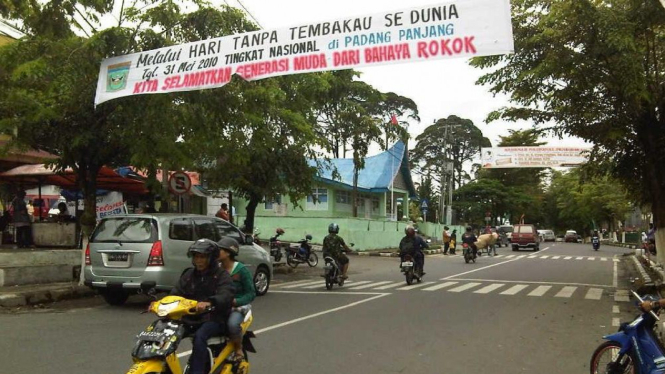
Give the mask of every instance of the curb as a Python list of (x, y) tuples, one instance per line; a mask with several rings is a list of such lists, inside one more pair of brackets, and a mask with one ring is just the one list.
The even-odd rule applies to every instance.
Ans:
[(97, 293), (95, 291), (86, 286), (81, 286), (77, 284), (72, 283), (63, 285), (48, 285), (43, 288), (34, 288), (30, 290), (13, 292), (6, 292), (0, 293), (0, 307), (9, 308), (40, 304), (78, 298), (91, 296)]
[(653, 284), (653, 282), (651, 278), (646, 271), (640, 260), (638, 260), (637, 256), (632, 256), (633, 261), (636, 267), (643, 279), (645, 284)]

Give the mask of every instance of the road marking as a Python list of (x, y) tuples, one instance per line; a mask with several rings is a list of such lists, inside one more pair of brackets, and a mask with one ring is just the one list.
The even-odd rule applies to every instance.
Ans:
[(528, 287), (528, 285), (520, 284), (512, 287), (507, 290), (500, 293), (500, 294), (505, 295), (514, 295), (518, 293), (524, 289)]
[(516, 258), (519, 259), (521, 259), (527, 257), (527, 255), (520, 255)]
[(617, 290), (614, 298), (616, 302), (630, 302), (630, 300), (628, 290)]
[(578, 287), (567, 286), (565, 287), (563, 287), (561, 291), (554, 296), (556, 297), (567, 298), (571, 297), (577, 288)]
[(429, 285), (434, 283), (436, 282), (430, 281), (428, 282), (423, 282), (418, 284), (414, 284), (399, 288), (396, 289), (398, 290), (409, 290), (424, 286)]
[[(320, 286), (324, 286), (325, 288), (325, 281), (323, 284), (313, 285), (302, 287), (304, 289), (312, 289), (317, 288)], [(356, 281), (358, 282), (353, 282), (353, 286), (361, 285), (362, 284), (370, 283), (373, 281)]]
[(613, 265), (613, 287), (615, 287), (615, 289), (618, 285), (618, 266), (617, 262), (614, 262)]
[(540, 251), (545, 251), (551, 248), (549, 247), (546, 247)]
[(576, 286), (587, 287), (614, 288), (614, 286), (610, 285), (592, 284), (579, 283), (559, 282), (553, 282), (531, 281), (517, 280), (517, 281), (497, 279), (484, 279), (462, 278), (458, 278), (457, 281), (482, 282), (507, 283), (537, 284), (550, 285)]
[(567, 260), (572, 259), (572, 257), (570, 256), (568, 256), (563, 259)]
[(507, 255), (506, 258), (511, 258), (515, 256), (517, 256), (513, 254), (511, 255)]
[(383, 290), (393, 288), (398, 286), (404, 284), (403, 281), (399, 281), (401, 282), (395, 282), (395, 283), (383, 286), (374, 288), (374, 289), (379, 290)]
[(551, 258), (553, 259), (560, 259), (561, 256), (555, 256), (553, 257)]
[(613, 318), (612, 321), (612, 325), (613, 327), (617, 327), (620, 326), (620, 318)]
[(616, 314), (616, 313), (620, 313), (620, 309), (618, 305), (613, 305), (613, 307), (612, 312)]
[(582, 257), (577, 257), (576, 260), (581, 260), (584, 258)]
[(603, 261), (608, 261), (608, 259), (604, 257), (601, 257), (600, 260)]
[(614, 258), (613, 261), (618, 263), (619, 261), (620, 263), (620, 260), (616, 258)]
[(537, 255), (531, 255), (526, 258), (532, 259), (533, 258), (537, 258)]
[(319, 281), (312, 281), (303, 283), (293, 284), (287, 286), (283, 286), (280, 288), (285, 289), (289, 289), (294, 288), (311, 285), (318, 284), (320, 284), (322, 280), (317, 280)]
[(308, 280), (303, 280), (288, 282), (272, 285), (270, 285), (274, 288), (275, 287), (281, 287), (299, 284), (299, 285), (303, 285), (306, 283), (310, 283), (311, 281), (311, 279), (306, 279)]
[(478, 271), (505, 264), (513, 262), (519, 260), (519, 256), (518, 258), (505, 261), (490, 265), (479, 268), (465, 272), (449, 276), (447, 277), (439, 279), (441, 280), (446, 280), (460, 276)]
[(528, 296), (543, 296), (548, 290), (552, 288), (552, 286), (537, 286), (533, 291), (528, 294)]
[[(341, 306), (298, 318), (261, 329), (253, 331), (255, 335), (256, 335), (293, 324), (320, 316), (356, 306), (360, 304), (375, 300), (384, 296), (391, 295), (390, 293), (362, 293), (358, 292), (356, 293), (334, 292), (311, 292), (289, 291), (271, 291), (271, 293), (292, 293), (315, 294), (332, 294), (355, 295), (364, 294), (369, 295), (373, 295), (372, 297)], [(192, 351), (190, 350), (177, 354), (177, 358), (185, 357), (191, 355)]]
[(543, 256), (539, 257), (542, 259), (546, 259), (550, 257), (546, 255), (547, 256)]
[(587, 257), (587, 260), (593, 261), (597, 258), (594, 257)]
[(443, 283), (430, 287), (422, 289), (422, 291), (434, 291), (447, 287), (451, 286), (458, 283), (453, 281), (451, 282), (447, 282)]
[(495, 283), (482, 288), (478, 290), (474, 291), (474, 293), (485, 294), (489, 293), (499, 288), (504, 286), (506, 284)]
[(392, 281), (379, 281), (381, 282), (376, 282), (362, 285), (358, 286), (357, 284), (353, 287), (347, 289), (351, 290), (356, 290), (365, 289), (381, 285), (389, 283), (392, 283)]
[(458, 293), (469, 289), (477, 286), (481, 284), (482, 283), (477, 283), (473, 282), (475, 283), (470, 283), (451, 289), (447, 291), (452, 292), (456, 292)]
[(603, 290), (598, 288), (590, 288), (587, 293), (585, 297), (585, 299), (600, 300), (602, 296)]

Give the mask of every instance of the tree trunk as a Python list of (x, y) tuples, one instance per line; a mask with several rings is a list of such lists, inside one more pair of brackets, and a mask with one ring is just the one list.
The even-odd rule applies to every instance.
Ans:
[(244, 232), (247, 234), (252, 234), (254, 230), (254, 226), (255, 212), (257, 207), (261, 200), (261, 197), (252, 195), (249, 199), (248, 203), (246, 207), (246, 217), (244, 221)]
[(352, 202), (352, 215), (353, 217), (357, 217), (357, 191), (358, 177), (359, 171), (356, 165), (355, 167), (354, 165), (353, 185)]
[(80, 183), (84, 199), (84, 211), (81, 217), (80, 224), (81, 222), (81, 229), (84, 237), (89, 237), (96, 224), (96, 193), (97, 185), (96, 187), (97, 176), (101, 167), (88, 164), (87, 169), (84, 164), (83, 167), (79, 171)]

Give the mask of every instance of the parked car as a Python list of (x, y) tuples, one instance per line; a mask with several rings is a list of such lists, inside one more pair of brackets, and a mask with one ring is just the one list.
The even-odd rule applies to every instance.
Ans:
[(574, 242), (572, 243), (578, 242), (578, 234), (573, 230), (568, 230), (565, 235), (564, 237), (564, 241), (567, 242)]
[(534, 225), (528, 224), (518, 224), (514, 226), (513, 231), (511, 236), (511, 240), (512, 250), (516, 251), (521, 248), (533, 248), (534, 251), (539, 251), (540, 247), (540, 243), (537, 231)]
[(556, 239), (556, 236), (552, 230), (537, 230), (541, 241), (542, 242), (552, 241), (553, 243)]
[(499, 237), (500, 245), (502, 245), (508, 247), (510, 244), (510, 238), (512, 234), (514, 227), (511, 225), (502, 225), (497, 227), (497, 232), (499, 233)]
[(253, 275), (258, 296), (267, 293), (273, 274), (272, 262), (267, 252), (261, 247), (255, 244), (251, 235), (245, 235), (235, 226), (228, 222), (218, 218), (198, 215), (172, 214), (129, 214), (102, 218), (93, 232), (85, 252), (84, 276), (86, 285), (99, 291), (110, 305), (122, 305), (131, 294), (154, 288), (158, 291), (170, 291), (177, 283), (184, 270), (192, 266), (191, 258), (187, 258), (187, 250), (194, 241), (203, 238), (219, 241), (223, 237), (232, 237), (239, 242), (240, 248), (237, 260), (243, 263)]

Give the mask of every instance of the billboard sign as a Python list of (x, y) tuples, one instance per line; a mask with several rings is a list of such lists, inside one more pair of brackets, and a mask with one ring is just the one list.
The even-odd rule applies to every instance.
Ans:
[(591, 148), (577, 147), (559, 147), (549, 146), (531, 147), (526, 146), (522, 147), (503, 147), (481, 148), (481, 163), (483, 168), (491, 169), (504, 168), (535, 168), (564, 167), (577, 166), (587, 161), (586, 153)]

